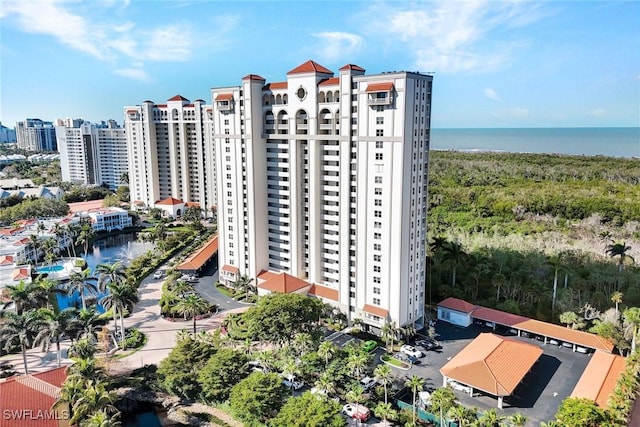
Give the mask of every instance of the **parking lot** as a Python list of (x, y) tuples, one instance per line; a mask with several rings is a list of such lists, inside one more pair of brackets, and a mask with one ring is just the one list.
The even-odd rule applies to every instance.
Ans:
[[(568, 348), (556, 346), (525, 338), (511, 337), (521, 341), (537, 345), (543, 349), (543, 354), (530, 372), (516, 389), (513, 397), (505, 398), (503, 414), (508, 416), (518, 412), (530, 419), (527, 425), (537, 426), (542, 421), (548, 421), (552, 419), (563, 399), (570, 395), (590, 359), (590, 355), (574, 352)], [(490, 332), (473, 325), (468, 328), (461, 328), (439, 321), (435, 329), (439, 335), (438, 339), (442, 346), (440, 350), (426, 352), (426, 356), (420, 359), (420, 362), (407, 371), (395, 370), (401, 378), (417, 375), (425, 379), (424, 389), (434, 389), (442, 386), (442, 376), (439, 370), (481, 332)], [(474, 397), (459, 391), (454, 391), (461, 403), (468, 407), (478, 407), (481, 411), (497, 407), (497, 399), (474, 391)]]

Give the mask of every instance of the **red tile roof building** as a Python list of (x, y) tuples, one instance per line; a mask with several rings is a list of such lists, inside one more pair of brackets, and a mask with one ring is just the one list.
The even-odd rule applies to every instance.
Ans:
[(596, 351), (592, 356), (580, 379), (572, 392), (571, 397), (582, 398), (587, 398), (594, 401), (601, 407), (606, 407), (609, 398), (612, 394), (615, 388), (617, 382), (625, 368), (626, 363), (626, 359), (620, 356), (611, 354), (601, 351)]

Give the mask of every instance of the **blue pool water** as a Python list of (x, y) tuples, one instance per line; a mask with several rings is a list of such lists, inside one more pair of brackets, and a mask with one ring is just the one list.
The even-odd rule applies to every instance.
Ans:
[(52, 265), (50, 266), (46, 266), (37, 268), (37, 272), (40, 273), (48, 273), (61, 271), (65, 268), (61, 265)]

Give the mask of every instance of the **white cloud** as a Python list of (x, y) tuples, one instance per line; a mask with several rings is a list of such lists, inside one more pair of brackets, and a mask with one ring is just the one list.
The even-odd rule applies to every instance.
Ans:
[(485, 88), (484, 91), (485, 96), (491, 100), (500, 101), (501, 98), (500, 97), (498, 93), (492, 88)]
[[(452, 73), (466, 71), (486, 71), (499, 68), (507, 61), (514, 47), (514, 42), (504, 38), (503, 33), (505, 29), (528, 25), (542, 17), (540, 5), (536, 2), (478, 0), (479, 1), (446, 1), (415, 3), (375, 3), (359, 20), (368, 24), (363, 29), (370, 37), (378, 38), (390, 49), (401, 48), (413, 54), (415, 63), (419, 70)], [(493, 32), (501, 31), (500, 37), (494, 37)]]
[(587, 112), (587, 115), (594, 117), (604, 117), (606, 114), (606, 110), (603, 108), (596, 108)]
[(361, 46), (363, 41), (361, 37), (354, 34), (342, 32), (322, 32), (313, 34), (313, 36), (320, 39), (319, 53), (323, 59), (330, 60), (334, 60), (343, 57), (349, 57), (356, 53)]
[(151, 80), (150, 76), (147, 72), (140, 68), (123, 68), (114, 70), (114, 73), (118, 75), (140, 81), (147, 82)]

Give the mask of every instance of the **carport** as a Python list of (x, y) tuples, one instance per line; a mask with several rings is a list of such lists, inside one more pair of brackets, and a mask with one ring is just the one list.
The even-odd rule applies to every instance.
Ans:
[(186, 274), (198, 275), (204, 266), (213, 261), (217, 263), (218, 245), (218, 237), (214, 236), (203, 246), (183, 261), (176, 269)]
[(511, 396), (516, 388), (539, 359), (543, 352), (540, 347), (513, 339), (503, 337), (489, 333), (482, 333), (440, 369), (443, 379), (443, 386), (447, 386), (451, 381), (468, 387), (468, 393), (472, 396), (475, 389), (494, 396), (498, 399), (498, 407), (502, 410), (504, 397)]

